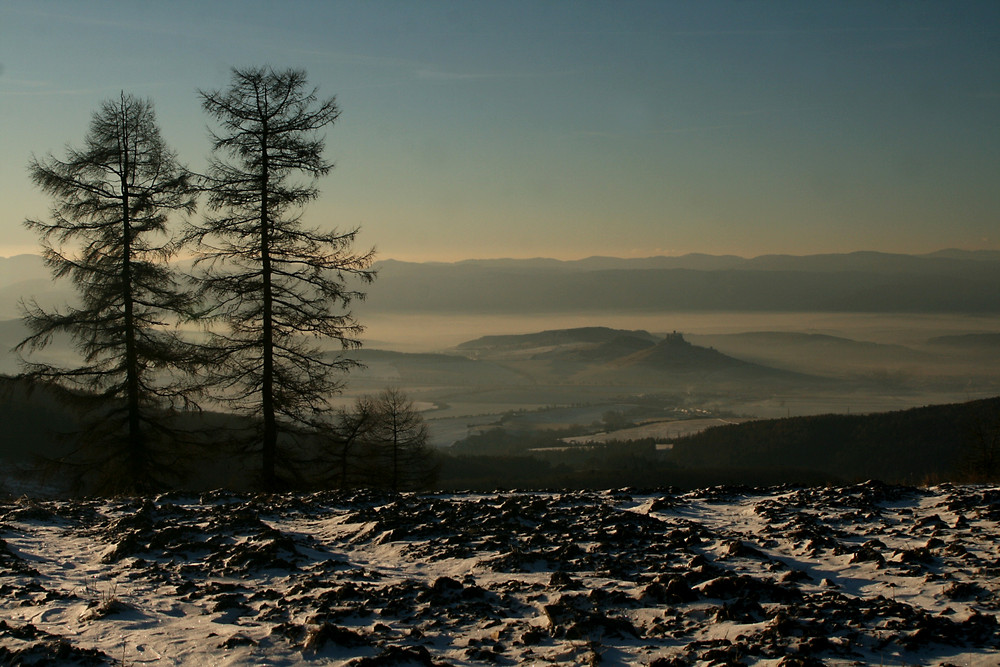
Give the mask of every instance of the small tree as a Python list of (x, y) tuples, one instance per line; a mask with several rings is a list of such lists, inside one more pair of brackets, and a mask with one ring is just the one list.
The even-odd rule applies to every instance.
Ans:
[(86, 407), (79, 449), (86, 452), (84, 470), (100, 469), (99, 491), (141, 491), (155, 485), (164, 471), (164, 461), (154, 457), (154, 442), (172, 437), (163, 409), (190, 403), (192, 388), (182, 380), (195, 363), (194, 348), (178, 337), (168, 326), (189, 312), (193, 300), (166, 263), (179, 248), (168, 232), (168, 217), (172, 211), (194, 211), (195, 199), (188, 173), (161, 139), (151, 102), (122, 93), (119, 100), (106, 101), (94, 115), (82, 149), (68, 149), (65, 162), (50, 156), (30, 161), (29, 170), (34, 183), (55, 200), (50, 221), (26, 220), (26, 226), (40, 234), (43, 257), (56, 278), (70, 277), (78, 289), (80, 306), (49, 312), (34, 301), (21, 302), (25, 320), (32, 333), (16, 349), (29, 352), (46, 347), (56, 333), (71, 335), (84, 363), (65, 369), (40, 362), (23, 362), (25, 374), (30, 380), (51, 382), (69, 390), (62, 395)]
[(438, 470), (428, 443), (428, 429), (422, 417), (405, 393), (393, 387), (381, 392), (373, 399), (374, 419), (365, 441), (370, 463), (368, 481), (370, 485), (389, 488), (394, 491), (422, 489), (431, 485), (436, 478)]
[(374, 425), (376, 414), (376, 406), (371, 396), (361, 396), (356, 399), (352, 409), (343, 408), (338, 410), (330, 434), (329, 440), (333, 454), (332, 464), (326, 477), (337, 484), (337, 488), (344, 489), (353, 486), (359, 473), (357, 460), (362, 445), (366, 442)]
[(261, 448), (261, 484), (268, 489), (276, 488), (279, 433), (288, 436), (316, 430), (325, 423), (329, 397), (341, 389), (339, 375), (357, 363), (342, 355), (328, 358), (318, 341), (336, 341), (342, 350), (357, 349), (362, 328), (347, 309), (354, 300), (364, 298), (364, 293), (347, 285), (348, 278), (363, 283), (373, 280), (373, 251), (357, 254), (351, 252), (358, 230), (324, 232), (303, 226), (300, 209), (318, 196), (316, 181), (333, 167), (323, 158), (324, 140), (320, 132), (334, 123), (340, 112), (333, 98), (319, 102), (315, 90), (307, 90), (305, 72), (295, 70), (277, 71), (270, 68), (234, 69), (228, 90), (200, 92), (204, 110), (220, 124), (212, 135), (214, 152), (207, 175), (208, 207), (214, 213), (190, 233), (200, 243), (203, 292), (215, 306), (209, 315), (224, 328), (217, 337), (219, 369), (216, 377), (222, 398), (258, 423)]

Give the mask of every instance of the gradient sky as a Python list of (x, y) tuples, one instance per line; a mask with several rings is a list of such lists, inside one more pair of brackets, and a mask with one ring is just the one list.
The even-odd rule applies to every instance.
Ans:
[(381, 258), (452, 261), (467, 258), (546, 256), (567, 259), (599, 255), (822, 253), (861, 250), (920, 253), (949, 247), (1000, 250), (1000, 2), (807, 2), (447, 1), (230, 1), (0, 0), (0, 256), (36, 251), (35, 237), (20, 225), (25, 217), (46, 217), (50, 202), (32, 187), (25, 168), (31, 154), (63, 156), (64, 145), (80, 145), (94, 109), (123, 90), (153, 99), (164, 137), (192, 169), (203, 168), (208, 149), (206, 122), (195, 90), (226, 87), (232, 66), (303, 67), (322, 96), (336, 95), (343, 116), (327, 135), (327, 157), (337, 163), (305, 217), (320, 227), (361, 227), (360, 245), (377, 247)]

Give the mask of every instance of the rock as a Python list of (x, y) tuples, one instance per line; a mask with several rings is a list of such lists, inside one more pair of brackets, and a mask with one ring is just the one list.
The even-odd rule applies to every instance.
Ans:
[(236, 633), (224, 641), (218, 644), (217, 648), (226, 649), (231, 649), (240, 646), (256, 646), (258, 643), (252, 638), (240, 633)]
[(431, 588), (434, 593), (440, 596), (450, 597), (463, 590), (463, 584), (452, 578), (447, 576), (443, 576), (436, 579), (433, 583)]
[(876, 546), (873, 546), (871, 541), (868, 541), (855, 551), (850, 561), (851, 564), (866, 562), (871, 562), (875, 563), (877, 567), (881, 567), (885, 565), (885, 558), (876, 550)]
[(316, 653), (328, 644), (346, 647), (368, 646), (368, 641), (360, 634), (350, 629), (324, 622), (320, 625), (310, 628), (302, 645), (302, 651)]
[(414, 665), (422, 667), (436, 667), (428, 650), (424, 646), (404, 647), (394, 645), (383, 649), (381, 653), (374, 657), (366, 657), (353, 660), (347, 664), (353, 667), (400, 667)]
[(579, 589), (583, 588), (582, 584), (567, 573), (563, 571), (555, 571), (551, 576), (549, 582), (549, 587), (557, 589)]
[(954, 582), (945, 588), (941, 594), (945, 597), (952, 600), (975, 600), (987, 592), (980, 586), (971, 582)]

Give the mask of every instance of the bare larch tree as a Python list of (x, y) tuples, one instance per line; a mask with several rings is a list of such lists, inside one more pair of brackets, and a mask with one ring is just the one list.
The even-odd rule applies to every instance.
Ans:
[(50, 220), (26, 220), (25, 225), (39, 234), (43, 256), (56, 278), (69, 277), (78, 289), (78, 305), (48, 311), (33, 300), (22, 302), (23, 315), (31, 333), (16, 349), (31, 353), (47, 346), (54, 335), (69, 334), (83, 361), (70, 369), (46, 363), (23, 361), (24, 375), (32, 381), (44, 381), (66, 388), (64, 395), (87, 408), (75, 457), (67, 458), (80, 466), (98, 486), (89, 489), (105, 492), (143, 491), (156, 486), (170, 465), (154, 455), (155, 445), (171, 439), (165, 408), (189, 405), (192, 389), (185, 376), (197, 362), (195, 348), (178, 336), (173, 325), (190, 313), (193, 298), (167, 263), (180, 247), (168, 228), (171, 212), (195, 210), (195, 192), (190, 176), (161, 138), (151, 102), (122, 93), (119, 99), (106, 101), (95, 114), (81, 149), (67, 148), (67, 159), (33, 158), (28, 168), (33, 182), (54, 199)]
[[(277, 71), (267, 68), (234, 69), (228, 89), (200, 92), (204, 109), (219, 125), (212, 133), (213, 151), (205, 181), (211, 215), (191, 230), (200, 247), (201, 285), (211, 307), (210, 318), (217, 326), (218, 394), (259, 426), (255, 439), (261, 446), (261, 483), (267, 490), (278, 486), (279, 436), (292, 437), (324, 426), (330, 396), (341, 389), (343, 373), (356, 364), (343, 351), (359, 347), (362, 328), (348, 308), (353, 301), (365, 298), (359, 286), (374, 279), (373, 251), (355, 253), (352, 248), (359, 229), (324, 231), (304, 226), (301, 218), (304, 205), (318, 197), (317, 180), (333, 168), (323, 157), (325, 140), (321, 132), (332, 125), (340, 113), (334, 99), (318, 100), (315, 89), (306, 88), (306, 73), (296, 70)], [(331, 341), (340, 347), (334, 355), (322, 347)]]
[(372, 423), (364, 437), (364, 443), (369, 451), (369, 485), (386, 487), (393, 491), (418, 490), (427, 488), (435, 481), (438, 471), (434, 456), (428, 443), (429, 434), (426, 423), (414, 404), (402, 390), (392, 387), (382, 391), (371, 400), (373, 416)]

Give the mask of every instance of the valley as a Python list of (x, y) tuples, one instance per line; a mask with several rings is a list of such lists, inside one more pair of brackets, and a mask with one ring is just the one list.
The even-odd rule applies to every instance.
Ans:
[[(450, 264), (383, 261), (366, 301), (356, 304), (356, 314), (365, 326), (362, 349), (348, 353), (364, 365), (346, 375), (342, 394), (329, 398), (334, 405), (349, 406), (360, 396), (397, 386), (412, 398), (429, 426), (429, 442), (444, 452), (470, 439), (494, 433), (526, 441), (543, 436), (568, 445), (643, 438), (661, 445), (719, 423), (827, 414), (860, 415), (1000, 396), (1000, 310), (990, 299), (1000, 267), (996, 254), (947, 251), (920, 256), (865, 253), (808, 256), (714, 257), (699, 255), (639, 259), (593, 258), (577, 261), (533, 260), (475, 260)], [(37, 255), (0, 258), (0, 374), (17, 373), (17, 358), (8, 351), (28, 333), (16, 316), (20, 297), (55, 305), (69, 298), (64, 287), (50, 281)], [(70, 364), (76, 356), (69, 340), (57, 339), (36, 358)]]
[[(412, 349), (413, 340), (389, 340), (390, 330), (447, 331), (467, 338), (456, 344), (423, 352), (363, 349), (357, 357), (368, 367), (353, 373), (342, 402), (390, 383), (402, 386), (424, 406), (434, 444), (444, 447), (467, 435), (490, 428), (565, 428), (575, 424), (589, 427), (610, 411), (628, 414), (627, 430), (644, 422), (663, 422), (705, 414), (715, 417), (772, 418), (832, 413), (861, 414), (996, 396), (1000, 391), (1000, 356), (987, 333), (968, 339), (942, 338), (956, 333), (1000, 330), (1000, 317), (874, 315), (851, 313), (728, 313), (724, 314), (676, 313), (661, 315), (623, 314), (618, 321), (646, 328), (576, 327), (526, 333), (482, 333), (485, 326), (504, 331), (502, 319), (485, 315), (478, 323), (472, 317), (424, 316), (421, 327), (404, 315), (396, 325), (387, 317), (377, 318), (370, 334), (387, 348)], [(578, 324), (586, 320), (576, 315), (547, 317), (546, 322)], [(542, 325), (541, 321), (509, 318), (509, 328)], [(675, 346), (661, 344), (676, 332), (662, 327), (675, 322), (680, 342)]]

